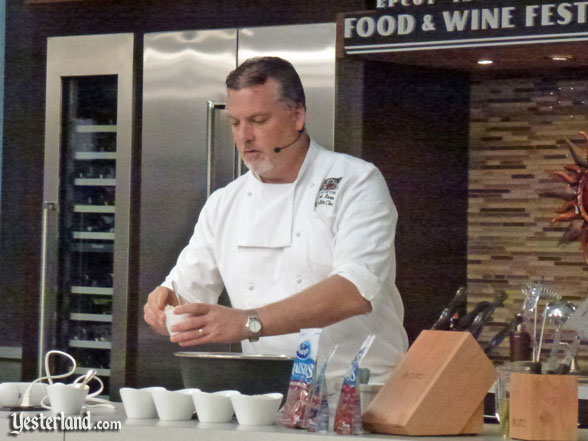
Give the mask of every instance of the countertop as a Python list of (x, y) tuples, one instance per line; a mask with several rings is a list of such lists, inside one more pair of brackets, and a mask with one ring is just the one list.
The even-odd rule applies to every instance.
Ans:
[[(343, 437), (334, 433), (324, 435), (288, 428), (278, 424), (270, 426), (242, 426), (235, 422), (219, 424), (208, 424), (200, 423), (196, 420), (184, 421), (161, 421), (156, 419), (140, 420), (127, 419), (121, 403), (115, 403), (116, 409), (97, 408), (89, 410), (92, 424), (101, 421), (121, 422), (121, 430), (113, 431), (70, 431), (66, 432), (40, 431), (23, 432), (16, 438), (9, 434), (10, 416), (12, 412), (0, 411), (0, 440), (85, 441), (99, 440), (116, 441), (138, 440), (143, 441), (236, 441), (293, 441), (298, 439), (312, 441), (341, 438)], [(375, 434), (356, 435), (351, 438), (357, 441), (370, 441), (379, 440), (402, 441), (500, 441), (504, 439), (498, 434), (498, 426), (494, 424), (485, 424), (483, 433), (474, 436), (416, 437)], [(578, 441), (588, 441), (588, 430), (581, 429), (579, 433)], [(25, 413), (25, 415), (40, 415), (51, 416), (50, 411)]]

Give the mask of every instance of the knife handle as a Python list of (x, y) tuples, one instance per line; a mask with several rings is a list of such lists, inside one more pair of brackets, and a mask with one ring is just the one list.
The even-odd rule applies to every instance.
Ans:
[(530, 366), (530, 373), (535, 374), (541, 374), (542, 372), (542, 366), (541, 362), (532, 362)]
[(485, 353), (487, 354), (495, 347), (501, 344), (506, 337), (522, 322), (522, 316), (517, 315), (510, 323), (504, 326), (502, 330), (497, 333), (484, 348)]
[(486, 308), (491, 304), (487, 301), (481, 301), (469, 312), (462, 317), (457, 324), (456, 329), (460, 331), (468, 331), (472, 325), (476, 317)]
[(464, 287), (460, 287), (457, 291), (454, 297), (451, 301), (448, 306), (444, 308), (438, 319), (435, 323), (431, 328), (433, 330), (446, 330), (450, 329), (451, 320), (455, 314), (458, 307), (466, 301), (467, 297), (467, 293)]

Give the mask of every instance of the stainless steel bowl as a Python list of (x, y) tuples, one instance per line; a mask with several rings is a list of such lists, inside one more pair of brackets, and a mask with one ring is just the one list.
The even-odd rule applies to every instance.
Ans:
[(286, 397), (293, 365), (294, 358), (283, 355), (264, 355), (223, 352), (178, 352), (174, 354), (180, 359), (183, 380), (185, 388), (197, 388), (206, 392), (211, 392), (223, 390), (236, 390), (245, 394), (257, 394), (275, 392), (281, 392)]

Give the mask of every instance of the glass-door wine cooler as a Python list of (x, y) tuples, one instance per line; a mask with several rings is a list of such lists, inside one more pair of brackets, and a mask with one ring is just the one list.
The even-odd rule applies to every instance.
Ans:
[(127, 323), (132, 115), (132, 62), (133, 38), (131, 33), (93, 36), (49, 38), (48, 45), (47, 97), (43, 219), (42, 280), (40, 298), (41, 317), (39, 341), (39, 366), (41, 370), (44, 355), (50, 348), (65, 351), (74, 357), (80, 374), (94, 368), (105, 386), (104, 395), (109, 396), (111, 390), (118, 390), (124, 381)]

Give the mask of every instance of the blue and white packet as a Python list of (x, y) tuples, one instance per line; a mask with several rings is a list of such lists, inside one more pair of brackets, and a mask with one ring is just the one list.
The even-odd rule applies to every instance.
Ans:
[(319, 327), (300, 330), (300, 342), (297, 351), (292, 373), (287, 397), (282, 416), (282, 423), (287, 426), (297, 428), (304, 428), (304, 419), (306, 412), (306, 408), (309, 402), (311, 386), (316, 372), (317, 358), (319, 339), (322, 331)]

